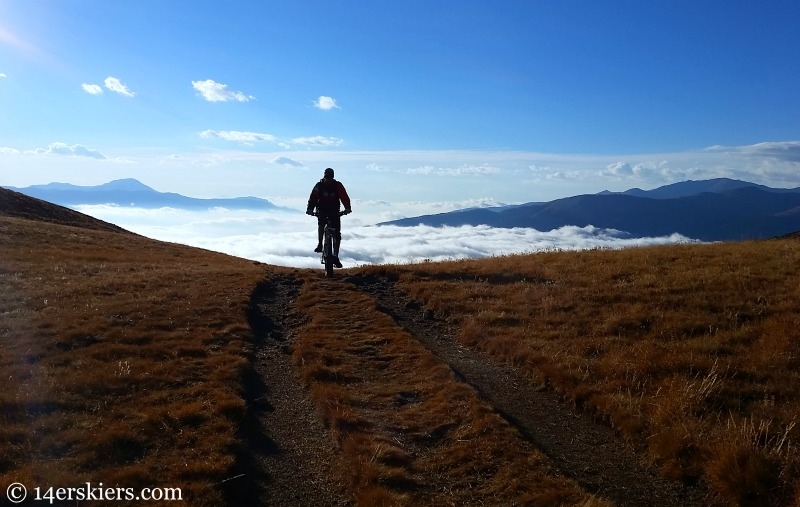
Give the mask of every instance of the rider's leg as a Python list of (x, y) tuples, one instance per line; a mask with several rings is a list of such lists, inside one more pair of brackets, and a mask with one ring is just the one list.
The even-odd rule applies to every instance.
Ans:
[(333, 240), (333, 247), (334, 265), (338, 268), (342, 268), (342, 265), (338, 257), (341, 240), (341, 221), (338, 212), (334, 220), (335, 232)]
[(338, 255), (339, 257), (339, 250), (341, 238), (341, 234), (337, 231), (334, 236), (333, 241), (333, 261), (334, 265), (338, 268), (342, 268), (343, 266), (340, 261)]
[(334, 256), (338, 256), (341, 239), (341, 217), (337, 213), (333, 218), (333, 225), (335, 228), (335, 234), (333, 244), (333, 250)]
[(324, 224), (320, 218), (318, 221), (318, 242), (316, 247), (314, 251), (318, 253), (322, 252), (322, 241), (324, 229)]

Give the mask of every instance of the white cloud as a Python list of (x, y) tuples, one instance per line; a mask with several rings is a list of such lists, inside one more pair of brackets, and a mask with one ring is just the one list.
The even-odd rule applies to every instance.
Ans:
[(315, 107), (320, 108), (318, 109), (325, 110), (337, 109), (340, 107), (336, 104), (336, 100), (334, 98), (327, 96), (320, 96), (317, 101), (314, 102)]
[(0, 146), (0, 154), (6, 154), (15, 155), (20, 154), (20, 150), (13, 148)]
[(603, 174), (607, 175), (616, 176), (629, 176), (633, 175), (633, 170), (629, 163), (623, 162), (616, 162), (607, 166)]
[(251, 145), (260, 142), (267, 142), (274, 143), (283, 148), (289, 148), (291, 144), (316, 147), (329, 147), (341, 145), (342, 140), (337, 138), (320, 136), (310, 137), (301, 137), (295, 138), (290, 141), (283, 141), (271, 134), (254, 132), (232, 131), (223, 131), (207, 130), (199, 133), (201, 137), (209, 139), (219, 139)]
[(303, 163), (291, 158), (283, 156), (272, 158), (271, 163), (279, 165), (282, 165), (294, 167), (303, 167), (304, 165)]
[(134, 97), (135, 93), (133, 92), (117, 78), (110, 76), (104, 80), (104, 84), (109, 90), (122, 95), (129, 97)]
[(419, 262), (425, 260), (446, 260), (468, 258), (477, 258), (555, 250), (579, 250), (597, 248), (618, 248), (692, 241), (678, 234), (662, 238), (630, 239), (626, 233), (608, 229), (600, 229), (590, 226), (582, 228), (571, 226), (545, 232), (527, 228), (502, 229), (485, 226), (466, 226), (437, 228), (425, 226), (405, 227), (381, 226), (356, 228), (350, 231), (343, 227), (342, 258), (351, 262), (371, 264)]
[(48, 155), (61, 155), (93, 158), (102, 160), (106, 160), (108, 158), (97, 150), (88, 148), (85, 146), (77, 144), (70, 146), (65, 143), (60, 142), (50, 143), (47, 149), (40, 148), (33, 151), (32, 153)]
[(250, 144), (258, 142), (276, 142), (277, 138), (273, 135), (269, 134), (253, 132), (233, 131), (221, 131), (207, 130), (200, 133), (200, 136), (204, 138), (211, 138), (222, 139), (228, 141), (238, 142), (246, 144)]
[(654, 161), (649, 161), (639, 162), (632, 165), (627, 162), (617, 162), (607, 165), (605, 169), (599, 172), (600, 176), (605, 176), (623, 180), (627, 179), (632, 180), (660, 182), (672, 181), (676, 181), (687, 176), (687, 171), (691, 168), (683, 169), (671, 169), (667, 161)]
[[(492, 198), (481, 198), (452, 201), (433, 202), (419, 201), (394, 202), (385, 200), (371, 199), (357, 199), (352, 199), (353, 208), (357, 212), (347, 217), (348, 221), (358, 225), (371, 225), (403, 218), (442, 213), (471, 208), (482, 208), (504, 206), (505, 204)], [(305, 205), (305, 200), (300, 204)]]
[(5, 78), (8, 76), (4, 73), (0, 73), (0, 78)]
[(202, 81), (192, 81), (193, 88), (198, 91), (205, 100), (211, 102), (221, 102), (232, 101), (245, 102), (256, 99), (253, 96), (244, 94), (243, 92), (229, 90), (227, 84), (218, 83), (210, 79)]
[(374, 163), (370, 163), (365, 166), (365, 167), (368, 171), (375, 172), (388, 172), (391, 170), (390, 169), (384, 166)]
[(92, 95), (98, 95), (103, 93), (103, 91), (102, 87), (96, 84), (90, 84), (84, 83), (81, 85), (84, 91)]
[(800, 141), (789, 141), (787, 142), (765, 142), (747, 146), (735, 147), (714, 146), (706, 149), (710, 152), (740, 154), (752, 157), (764, 157), (797, 164), (800, 164)]
[[(548, 181), (575, 182), (581, 180), (585, 178), (585, 173), (581, 171), (568, 171), (557, 170), (543, 175), (544, 181)], [(540, 179), (536, 179), (532, 182), (538, 182), (543, 181)]]
[(427, 165), (419, 167), (406, 169), (407, 174), (427, 175), (450, 176), (481, 175), (496, 174), (500, 172), (499, 168), (486, 165), (477, 166), (473, 165), (464, 165), (456, 168), (436, 167)]
[[(359, 226), (348, 217), (343, 218), (342, 262), (348, 265), (420, 262), (427, 259), (438, 260), (474, 258), (552, 250), (576, 250), (596, 248), (621, 248), (692, 241), (679, 235), (656, 238), (631, 239), (623, 232), (592, 227), (564, 227), (546, 232), (526, 228), (504, 229), (483, 226), (435, 227)], [(186, 244), (272, 264), (296, 267), (319, 267), (319, 257), (313, 251), (316, 241), (316, 221), (300, 213), (237, 211), (218, 209), (201, 212), (165, 208), (157, 210), (108, 206), (80, 206), (78, 210), (145, 236), (161, 240)]]
[(316, 146), (325, 147), (338, 146), (342, 144), (343, 140), (333, 137), (314, 136), (312, 137), (300, 137), (292, 139), (292, 143), (301, 145), (310, 146)]

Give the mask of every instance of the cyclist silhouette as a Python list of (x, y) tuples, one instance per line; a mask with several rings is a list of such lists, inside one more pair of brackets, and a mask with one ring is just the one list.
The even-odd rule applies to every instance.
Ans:
[(316, 183), (311, 192), (307, 207), (306, 214), (313, 215), (316, 208), (318, 219), (318, 242), (314, 252), (322, 252), (322, 239), (324, 229), (327, 219), (331, 219), (336, 230), (335, 246), (333, 263), (338, 268), (343, 267), (338, 258), (338, 252), (341, 241), (341, 223), (339, 211), (342, 204), (345, 210), (344, 214), (352, 213), (350, 199), (343, 184), (334, 179), (334, 169), (326, 168), (322, 179)]

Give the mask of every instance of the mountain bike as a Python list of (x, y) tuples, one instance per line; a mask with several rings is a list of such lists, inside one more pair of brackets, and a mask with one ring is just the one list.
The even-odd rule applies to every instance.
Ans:
[[(324, 265), (326, 277), (333, 277), (334, 262), (339, 252), (339, 246), (340, 238), (337, 230), (333, 223), (332, 214), (324, 214), (326, 221), (323, 234), (323, 246), (321, 256), (321, 263)], [(349, 213), (346, 211), (339, 211), (338, 214), (340, 217)], [(316, 212), (311, 214), (319, 218), (320, 212)]]

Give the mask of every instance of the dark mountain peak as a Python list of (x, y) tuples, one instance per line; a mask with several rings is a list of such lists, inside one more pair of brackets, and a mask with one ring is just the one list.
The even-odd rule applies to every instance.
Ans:
[(785, 189), (773, 189), (769, 187), (745, 181), (728, 178), (714, 178), (705, 180), (687, 180), (658, 187), (652, 190), (647, 191), (637, 188), (633, 188), (621, 193), (623, 194), (660, 199), (667, 199), (685, 197), (706, 193), (723, 193), (742, 188), (752, 187), (767, 191), (781, 192)]
[(633, 237), (659, 237), (678, 233), (690, 238), (708, 241), (727, 241), (773, 237), (800, 230), (800, 189), (781, 189), (725, 178), (711, 180), (687, 181), (648, 191), (636, 189), (621, 193), (607, 192), (579, 195), (537, 204), (513, 207), (497, 212), (460, 211), (387, 222), (387, 224), (410, 226), (422, 224), (432, 226), (485, 225), (508, 228), (521, 227), (547, 231), (570, 225), (581, 227), (591, 226), (628, 232)]

